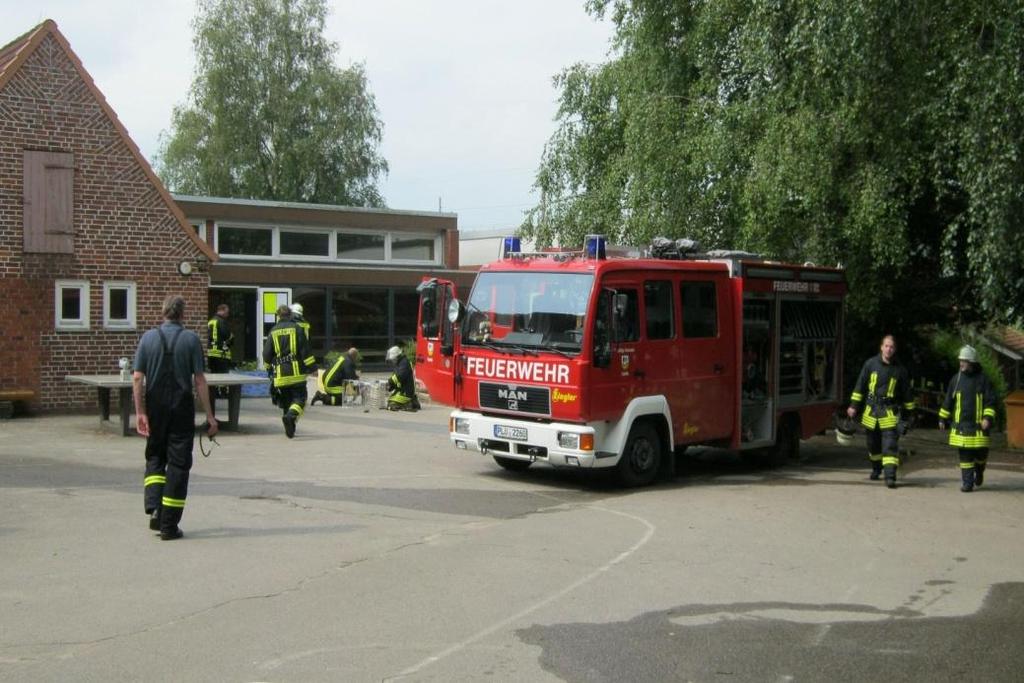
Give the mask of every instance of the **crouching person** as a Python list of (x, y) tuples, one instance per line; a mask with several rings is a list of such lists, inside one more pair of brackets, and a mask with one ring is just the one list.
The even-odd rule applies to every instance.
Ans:
[(344, 403), (346, 390), (350, 393), (358, 391), (352, 383), (359, 379), (356, 367), (359, 353), (357, 348), (352, 347), (345, 353), (340, 355), (338, 359), (322, 378), (324, 391), (317, 391), (309, 405), (314, 405), (318, 402), (328, 405), (336, 406)]
[(388, 410), (418, 411), (420, 406), (415, 390), (415, 382), (412, 368), (409, 361), (402, 352), (401, 347), (393, 346), (387, 351), (386, 358), (387, 362), (395, 366), (394, 371), (388, 380), (388, 386), (390, 393), (387, 403)]

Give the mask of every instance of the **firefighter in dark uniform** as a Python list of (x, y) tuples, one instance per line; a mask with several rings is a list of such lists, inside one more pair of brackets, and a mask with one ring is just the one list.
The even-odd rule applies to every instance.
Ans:
[(160, 532), (161, 540), (173, 540), (183, 536), (179, 526), (186, 500), (195, 429), (195, 411), (192, 389), (193, 377), (197, 394), (206, 414), (207, 432), (211, 437), (218, 432), (218, 423), (214, 417), (203, 368), (202, 347), (198, 336), (181, 325), (186, 301), (178, 295), (166, 298), (163, 307), (165, 321), (160, 327), (147, 331), (142, 337), (135, 355), (133, 379), (134, 402), (138, 434), (146, 437), (144, 489), (144, 506), (149, 519), (149, 528)]
[[(229, 307), (226, 303), (218, 304), (215, 316), (208, 321), (207, 355), (208, 369), (210, 373), (226, 373), (231, 371), (231, 347), (234, 341), (233, 334), (228, 325)], [(226, 397), (228, 390), (226, 386), (214, 390), (220, 397)]]
[(387, 351), (386, 358), (387, 362), (395, 366), (395, 370), (388, 380), (388, 386), (390, 393), (387, 403), (387, 410), (417, 411), (421, 408), (415, 390), (415, 383), (413, 371), (409, 360), (402, 352), (401, 347), (393, 346)]
[(963, 346), (958, 353), (960, 370), (950, 381), (943, 405), (939, 410), (940, 430), (950, 429), (949, 444), (959, 449), (959, 462), (962, 478), (961, 491), (968, 492), (983, 484), (990, 442), (989, 431), (996, 415), (996, 397), (994, 389), (985, 374), (981, 371), (976, 350), (970, 346)]
[(270, 331), (265, 341), (262, 353), (263, 360), (271, 370), (272, 382), (277, 404), (283, 411), (282, 420), (286, 435), (289, 439), (294, 437), (297, 421), (303, 413), (307, 396), (306, 375), (314, 369), (315, 361), (306, 335), (300, 326), (293, 321), (291, 311), (286, 307), (280, 307), (279, 312), (279, 321)]
[(861, 423), (866, 427), (868, 452), (872, 468), (870, 479), (877, 480), (884, 474), (886, 486), (890, 488), (896, 488), (896, 473), (900, 463), (898, 442), (899, 438), (908, 428), (915, 405), (908, 372), (895, 358), (896, 346), (893, 335), (886, 335), (882, 341), (879, 355), (872, 357), (865, 362), (852, 393), (847, 414), (852, 418), (861, 411)]
[(352, 347), (345, 353), (340, 355), (338, 359), (323, 377), (324, 392), (318, 392), (309, 403), (314, 406), (318, 401), (328, 405), (336, 406), (343, 404), (346, 388), (353, 387), (352, 383), (359, 379), (356, 367), (358, 356), (358, 349)]

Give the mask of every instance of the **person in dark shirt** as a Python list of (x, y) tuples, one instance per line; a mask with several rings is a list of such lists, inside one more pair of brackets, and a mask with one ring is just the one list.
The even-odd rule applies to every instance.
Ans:
[(197, 335), (182, 326), (185, 307), (184, 297), (174, 295), (167, 298), (163, 304), (164, 324), (143, 334), (135, 355), (133, 379), (134, 404), (139, 435), (146, 437), (144, 488), (144, 507), (149, 519), (149, 528), (160, 532), (161, 540), (175, 540), (183, 536), (179, 525), (186, 500), (189, 476), (192, 463), (195, 417), (193, 382), (206, 416), (208, 435), (213, 436), (218, 432), (218, 423), (214, 417), (203, 367), (202, 345)]

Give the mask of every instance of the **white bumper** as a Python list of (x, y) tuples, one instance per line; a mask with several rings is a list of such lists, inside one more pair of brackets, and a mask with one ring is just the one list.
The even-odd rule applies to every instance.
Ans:
[(596, 425), (561, 423), (541, 423), (513, 418), (485, 416), (479, 413), (456, 410), (451, 413), (450, 439), (457, 448), (476, 451), (489, 455), (516, 460), (546, 462), (557, 467), (599, 468), (616, 466), (619, 458), (617, 451), (613, 453), (566, 447), (560, 444), (559, 434), (592, 435), (595, 448), (601, 448), (603, 425)]

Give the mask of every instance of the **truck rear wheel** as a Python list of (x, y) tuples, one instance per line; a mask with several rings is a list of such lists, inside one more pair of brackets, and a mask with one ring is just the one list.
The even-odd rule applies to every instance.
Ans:
[(521, 460), (499, 456), (492, 456), (495, 462), (504, 469), (517, 472), (524, 471), (530, 467), (533, 461), (525, 460)]
[(654, 480), (658, 472), (662, 455), (660, 439), (656, 430), (650, 424), (641, 422), (632, 427), (623, 453), (617, 466), (617, 473), (620, 483), (628, 487), (635, 487), (648, 485)]

